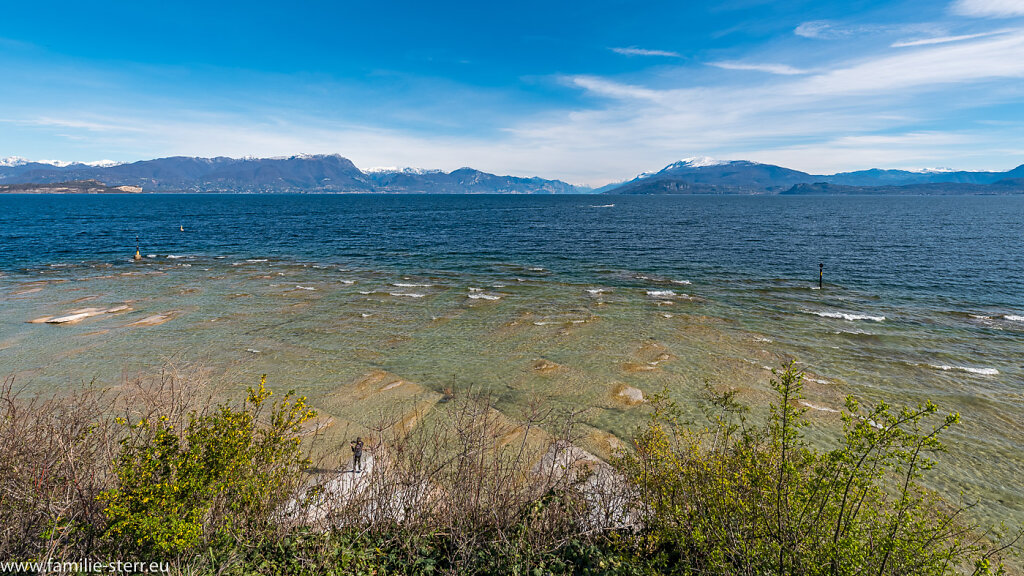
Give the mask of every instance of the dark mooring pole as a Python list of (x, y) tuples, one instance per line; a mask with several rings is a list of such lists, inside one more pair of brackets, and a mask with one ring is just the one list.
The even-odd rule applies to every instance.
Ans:
[(823, 263), (819, 263), (819, 288), (820, 290), (823, 286)]

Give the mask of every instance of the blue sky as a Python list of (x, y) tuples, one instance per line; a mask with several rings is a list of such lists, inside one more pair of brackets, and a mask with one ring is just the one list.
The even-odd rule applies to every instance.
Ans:
[(702, 155), (769, 162), (820, 174), (869, 167), (1007, 169), (1024, 163), (1024, 0), (871, 1), (731, 0), (716, 3), (593, 1), (582, 3), (518, 2), (165, 2), (9, 2), (0, 12), (0, 157), (89, 161), (127, 161), (172, 155), (276, 156), (303, 153), (339, 153), (363, 168), (392, 165), (452, 169), (466, 165), (501, 174), (538, 175), (593, 185), (624, 179), (686, 157)]

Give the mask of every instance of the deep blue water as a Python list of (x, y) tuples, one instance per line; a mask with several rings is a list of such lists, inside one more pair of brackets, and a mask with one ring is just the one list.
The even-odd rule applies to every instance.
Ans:
[(282, 257), (414, 270), (483, 272), (503, 264), (534, 265), (577, 278), (612, 269), (638, 269), (702, 280), (734, 281), (780, 279), (816, 281), (819, 261), (825, 264), (825, 281), (895, 301), (944, 308), (1022, 309), (1024, 300), (1024, 197), (990, 196), (978, 197), (574, 196), (278, 195), (0, 195), (0, 269), (7, 274), (59, 262), (120, 261), (133, 252), (137, 234), (144, 253)]

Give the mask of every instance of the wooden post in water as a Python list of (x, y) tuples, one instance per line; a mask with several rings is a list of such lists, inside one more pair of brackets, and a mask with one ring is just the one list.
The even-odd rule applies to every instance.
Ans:
[(823, 263), (819, 263), (819, 288), (820, 290), (823, 286)]

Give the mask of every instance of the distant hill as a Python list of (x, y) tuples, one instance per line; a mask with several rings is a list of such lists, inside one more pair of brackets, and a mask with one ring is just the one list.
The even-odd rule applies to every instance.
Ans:
[(378, 190), (394, 193), (441, 193), (445, 194), (472, 193), (532, 194), (569, 194), (579, 192), (577, 188), (564, 182), (533, 177), (527, 178), (508, 176), (499, 176), (483, 172), (470, 168), (461, 168), (448, 173), (438, 170), (425, 170), (399, 169), (370, 171), (369, 177)]
[(1005, 172), (979, 172), (944, 170), (924, 170), (920, 171), (888, 170), (873, 169), (854, 172), (840, 173), (825, 177), (825, 181), (832, 183), (856, 186), (878, 186), (887, 185), (898, 186), (914, 184), (939, 183), (959, 183), (988, 185), (1007, 178), (1024, 177), (1024, 164), (1012, 170)]
[(574, 193), (579, 190), (569, 184), (556, 180), (495, 175), (468, 168), (464, 168), (447, 173), (440, 171), (388, 170), (365, 173), (347, 159), (338, 155), (298, 155), (285, 158), (210, 158), (174, 157), (111, 165), (68, 164), (64, 165), (8, 160), (0, 164), (0, 184), (17, 183), (33, 183), (42, 184), (83, 180), (97, 180), (112, 186), (137, 186), (151, 192), (319, 193), (499, 193), (544, 194)]
[(657, 172), (642, 174), (636, 178), (606, 192), (616, 194), (757, 194), (781, 192), (798, 183), (813, 181), (813, 177), (806, 173), (777, 166), (746, 161), (718, 161), (706, 157), (685, 159), (669, 165)]
[(57, 183), (41, 184), (32, 183), (0, 185), (0, 193), (25, 194), (93, 194), (116, 193), (138, 193), (143, 192), (141, 188), (130, 186), (111, 187), (95, 180), (82, 180)]
[(821, 182), (810, 184), (798, 184), (780, 194), (785, 195), (987, 195), (1024, 194), (1024, 179), (1005, 179), (989, 184), (974, 184), (954, 182), (950, 183), (931, 183), (909, 184), (898, 186), (853, 186)]
[(830, 175), (815, 175), (778, 166), (747, 161), (720, 161), (705, 157), (685, 159), (669, 165), (657, 172), (642, 174), (631, 180), (609, 188), (602, 189), (603, 193), (636, 195), (655, 194), (937, 194), (1001, 194), (1016, 193), (1021, 187), (1015, 182), (1024, 181), (1024, 165), (1006, 172), (976, 172), (937, 170), (924, 171), (884, 170), (876, 169)]

